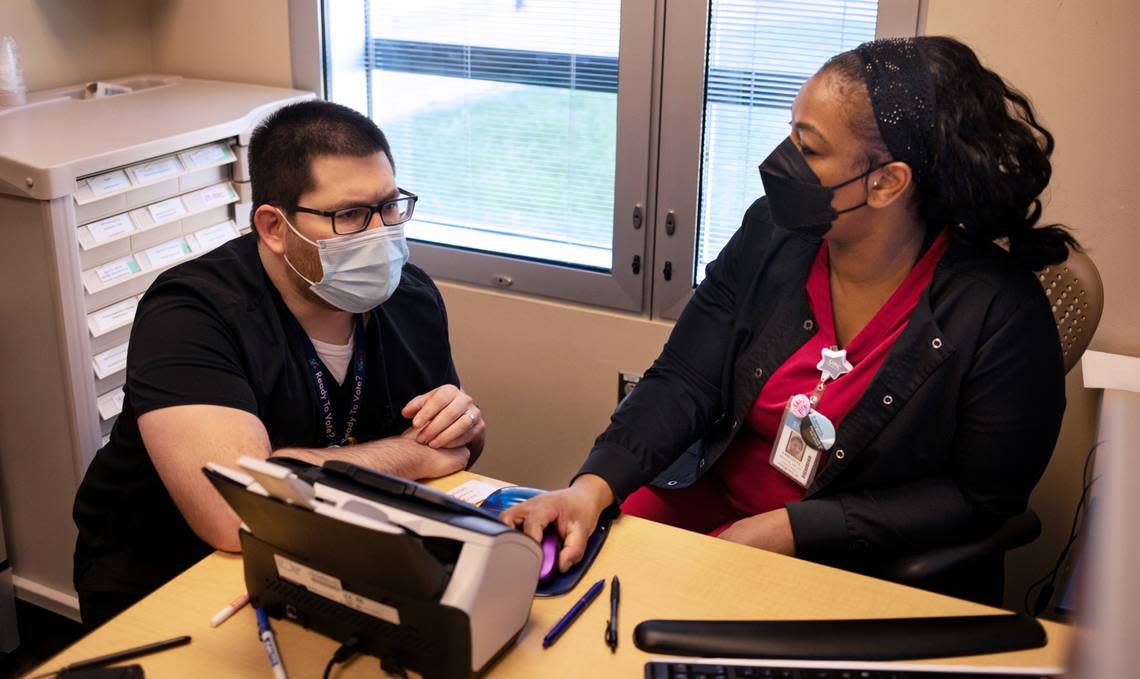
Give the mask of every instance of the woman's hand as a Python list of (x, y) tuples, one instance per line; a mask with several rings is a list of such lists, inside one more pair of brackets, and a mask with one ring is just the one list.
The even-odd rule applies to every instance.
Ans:
[(719, 538), (791, 556), (795, 556), (795, 545), (788, 514), (786, 507), (739, 520), (720, 534)]
[(521, 527), (528, 536), (541, 543), (544, 528), (551, 523), (556, 525), (562, 540), (562, 548), (559, 554), (558, 569), (564, 572), (580, 560), (584, 554), (585, 546), (596, 525), (601, 512), (614, 501), (613, 494), (608, 484), (600, 477), (589, 473), (576, 478), (569, 488), (542, 494), (510, 508), (501, 514), (502, 521), (512, 527)]

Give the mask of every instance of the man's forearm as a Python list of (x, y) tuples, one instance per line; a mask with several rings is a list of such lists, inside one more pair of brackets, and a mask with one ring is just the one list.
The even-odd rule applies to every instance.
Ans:
[(420, 446), (401, 437), (391, 437), (350, 446), (318, 449), (312, 448), (287, 448), (274, 451), (275, 456), (291, 457), (320, 466), (327, 460), (341, 460), (404, 478), (420, 478), (423, 465), (423, 452), (415, 447), (427, 449), (427, 446)]
[(319, 449), (307, 448), (287, 448), (274, 451), (273, 455), (295, 458), (318, 466), (329, 460), (341, 460), (403, 478), (418, 479), (433, 476), (432, 471), (436, 466), (434, 458), (444, 453), (404, 437), (397, 436), (349, 446)]

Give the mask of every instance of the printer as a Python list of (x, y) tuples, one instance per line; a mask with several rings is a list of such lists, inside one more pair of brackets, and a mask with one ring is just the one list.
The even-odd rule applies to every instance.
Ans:
[(242, 457), (236, 469), (210, 463), (202, 471), (240, 518), (245, 581), (252, 602), (273, 617), (289, 619), (343, 643), (355, 638), (357, 650), (421, 673), (426, 679), (481, 676), (510, 647), (528, 619), (539, 576), (542, 554), (540, 546), (526, 535), (499, 522), (491, 513), (419, 484), (339, 461), (328, 461), (322, 468), (286, 458), (261, 459)]

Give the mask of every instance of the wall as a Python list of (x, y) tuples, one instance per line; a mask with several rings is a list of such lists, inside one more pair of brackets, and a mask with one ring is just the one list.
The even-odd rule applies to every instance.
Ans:
[(292, 87), (287, 0), (248, 0), (221, 2), (214, 0), (152, 0), (153, 64), (157, 71), (185, 76), (253, 83), (281, 87)]
[(0, 4), (0, 35), (13, 35), (20, 50), (27, 88), (31, 91), (101, 79), (108, 79), (149, 70), (151, 62), (150, 0), (3, 0)]
[(448, 309), (454, 356), (465, 389), (474, 397), (488, 420), (487, 448), (476, 469), (481, 473), (527, 485), (551, 488), (567, 484), (616, 406), (618, 371), (641, 373), (660, 352), (672, 324), (610, 311), (442, 282), (440, 286)]
[[(1031, 97), (1043, 125), (1055, 135), (1054, 176), (1045, 198), (1044, 221), (1070, 224), (1099, 268), (1106, 290), (1105, 312), (1091, 348), (1140, 356), (1140, 305), (1128, 293), (1140, 289), (1140, 268), (1134, 264), (1140, 252), (1140, 240), (1131, 203), (1140, 183), (1140, 165), (1136, 161), (1140, 136), (1135, 120), (1140, 101), (1134, 70), (1140, 62), (1140, 43), (1135, 38), (1135, 28), (1140, 25), (1140, 3), (1124, 0), (928, 0), (926, 34), (954, 35), (974, 48), (983, 62)], [(1093, 395), (1082, 388), (1079, 366), (1068, 376), (1068, 407), (1061, 437), (1051, 464), (1030, 502), (1044, 522), (1043, 538), (1010, 556), (1007, 562), (1009, 573), (1007, 590), (1019, 598), (1026, 586), (1049, 569), (1065, 542), (1079, 494), (1083, 457), (1094, 441), (1095, 401)]]

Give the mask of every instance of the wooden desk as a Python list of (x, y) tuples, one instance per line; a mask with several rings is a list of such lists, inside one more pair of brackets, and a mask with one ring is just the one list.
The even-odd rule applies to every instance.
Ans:
[[(636, 649), (631, 638), (636, 623), (649, 618), (762, 619), (934, 616), (994, 613), (991, 608), (754, 549), (632, 517), (617, 519), (607, 544), (579, 586), (567, 596), (535, 599), (531, 616), (518, 641), (489, 674), (495, 677), (600, 677), (640, 677), (649, 655)], [(140, 659), (148, 677), (271, 677), (265, 650), (258, 639), (253, 611), (247, 606), (218, 628), (209, 628), (210, 617), (244, 589), (241, 556), (215, 553), (37, 669), (33, 675), (82, 659), (182, 634), (192, 634), (192, 644)], [(286, 669), (292, 679), (318, 677), (339, 644), (288, 621), (272, 621)], [(956, 663), (984, 665), (1063, 666), (1070, 636), (1068, 627), (1043, 620), (1050, 644), (1038, 650), (956, 659)], [(551, 649), (541, 649), (542, 636), (594, 581), (605, 576), (608, 588)], [(613, 655), (602, 639), (609, 614), (608, 579), (616, 573), (621, 581), (620, 643)], [(360, 655), (333, 671), (333, 678), (382, 676), (376, 658)], [(432, 483), (443, 491), (478, 476), (464, 472)]]

